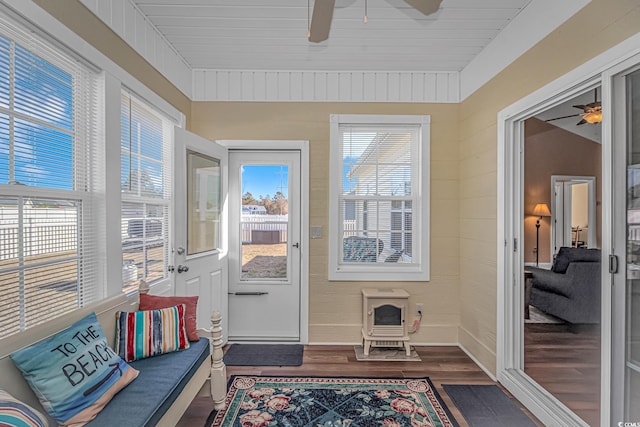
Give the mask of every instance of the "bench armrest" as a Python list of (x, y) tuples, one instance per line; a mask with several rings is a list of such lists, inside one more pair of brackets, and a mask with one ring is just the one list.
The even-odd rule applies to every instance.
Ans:
[(198, 333), (201, 337), (205, 337), (209, 339), (211, 348), (210, 390), (214, 405), (214, 409), (219, 410), (224, 409), (227, 390), (226, 383), (227, 385), (226, 367), (223, 360), (224, 353), (223, 350), (223, 344), (222, 329), (221, 325), (222, 317), (220, 311), (214, 311), (211, 315), (211, 329), (198, 328)]

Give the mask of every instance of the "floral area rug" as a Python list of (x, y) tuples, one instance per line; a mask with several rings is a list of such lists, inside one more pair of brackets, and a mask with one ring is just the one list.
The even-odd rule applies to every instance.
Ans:
[(370, 427), (374, 426), (391, 427), (439, 427), (459, 426), (442, 401), (429, 379), (395, 379), (327, 377), (277, 377), (233, 376), (230, 381), (226, 402), (226, 409), (215, 414), (211, 427), (228, 426), (257, 427), (269, 426), (288, 427)]

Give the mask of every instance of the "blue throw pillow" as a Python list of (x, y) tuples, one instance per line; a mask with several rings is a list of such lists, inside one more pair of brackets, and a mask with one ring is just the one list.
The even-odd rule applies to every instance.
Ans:
[(47, 339), (15, 352), (10, 356), (25, 378), (45, 409), (62, 425), (77, 424), (81, 425), (93, 419), (115, 394), (137, 377), (138, 372), (121, 359), (109, 346), (104, 332), (94, 312), (66, 329)]

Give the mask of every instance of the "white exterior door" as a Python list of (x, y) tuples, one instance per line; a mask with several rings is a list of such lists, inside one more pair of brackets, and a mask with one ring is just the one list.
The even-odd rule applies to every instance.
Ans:
[(300, 341), (300, 303), (301, 299), (300, 276), (300, 219), (300, 151), (233, 151), (229, 152), (229, 204), (231, 224), (229, 231), (229, 341)]
[(173, 264), (170, 268), (174, 275), (176, 295), (199, 295), (197, 319), (198, 327), (209, 328), (212, 310), (220, 311), (223, 317), (223, 335), (227, 337), (227, 221), (226, 204), (228, 183), (227, 178), (228, 155), (226, 147), (175, 127), (175, 166), (174, 231)]

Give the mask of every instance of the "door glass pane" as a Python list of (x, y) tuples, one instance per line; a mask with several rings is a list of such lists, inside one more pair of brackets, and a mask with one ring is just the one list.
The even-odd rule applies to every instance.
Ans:
[(288, 280), (288, 192), (289, 170), (288, 165), (243, 165), (241, 171), (241, 187), (242, 194), (241, 201), (240, 242), (242, 262), (240, 278), (245, 281), (268, 280)]
[(626, 385), (625, 420), (640, 420), (640, 408), (637, 404), (640, 394), (640, 71), (636, 71), (629, 76), (627, 82), (628, 98), (627, 115), (628, 130), (627, 207), (627, 257), (626, 328), (626, 367), (625, 371)]
[(590, 426), (600, 426), (601, 354), (601, 312), (602, 268), (608, 266), (601, 257), (602, 225), (598, 220), (603, 210), (598, 201), (602, 191), (602, 124), (582, 123), (588, 109), (596, 111), (600, 108), (601, 90), (597, 87), (575, 95), (524, 121), (523, 167), (521, 232), (523, 238), (517, 253), (524, 262), (518, 282), (522, 317), (522, 366), (525, 374)]
[(187, 254), (191, 255), (213, 250), (219, 246), (221, 203), (220, 193), (221, 189), (220, 170), (220, 161), (195, 152), (187, 152)]

